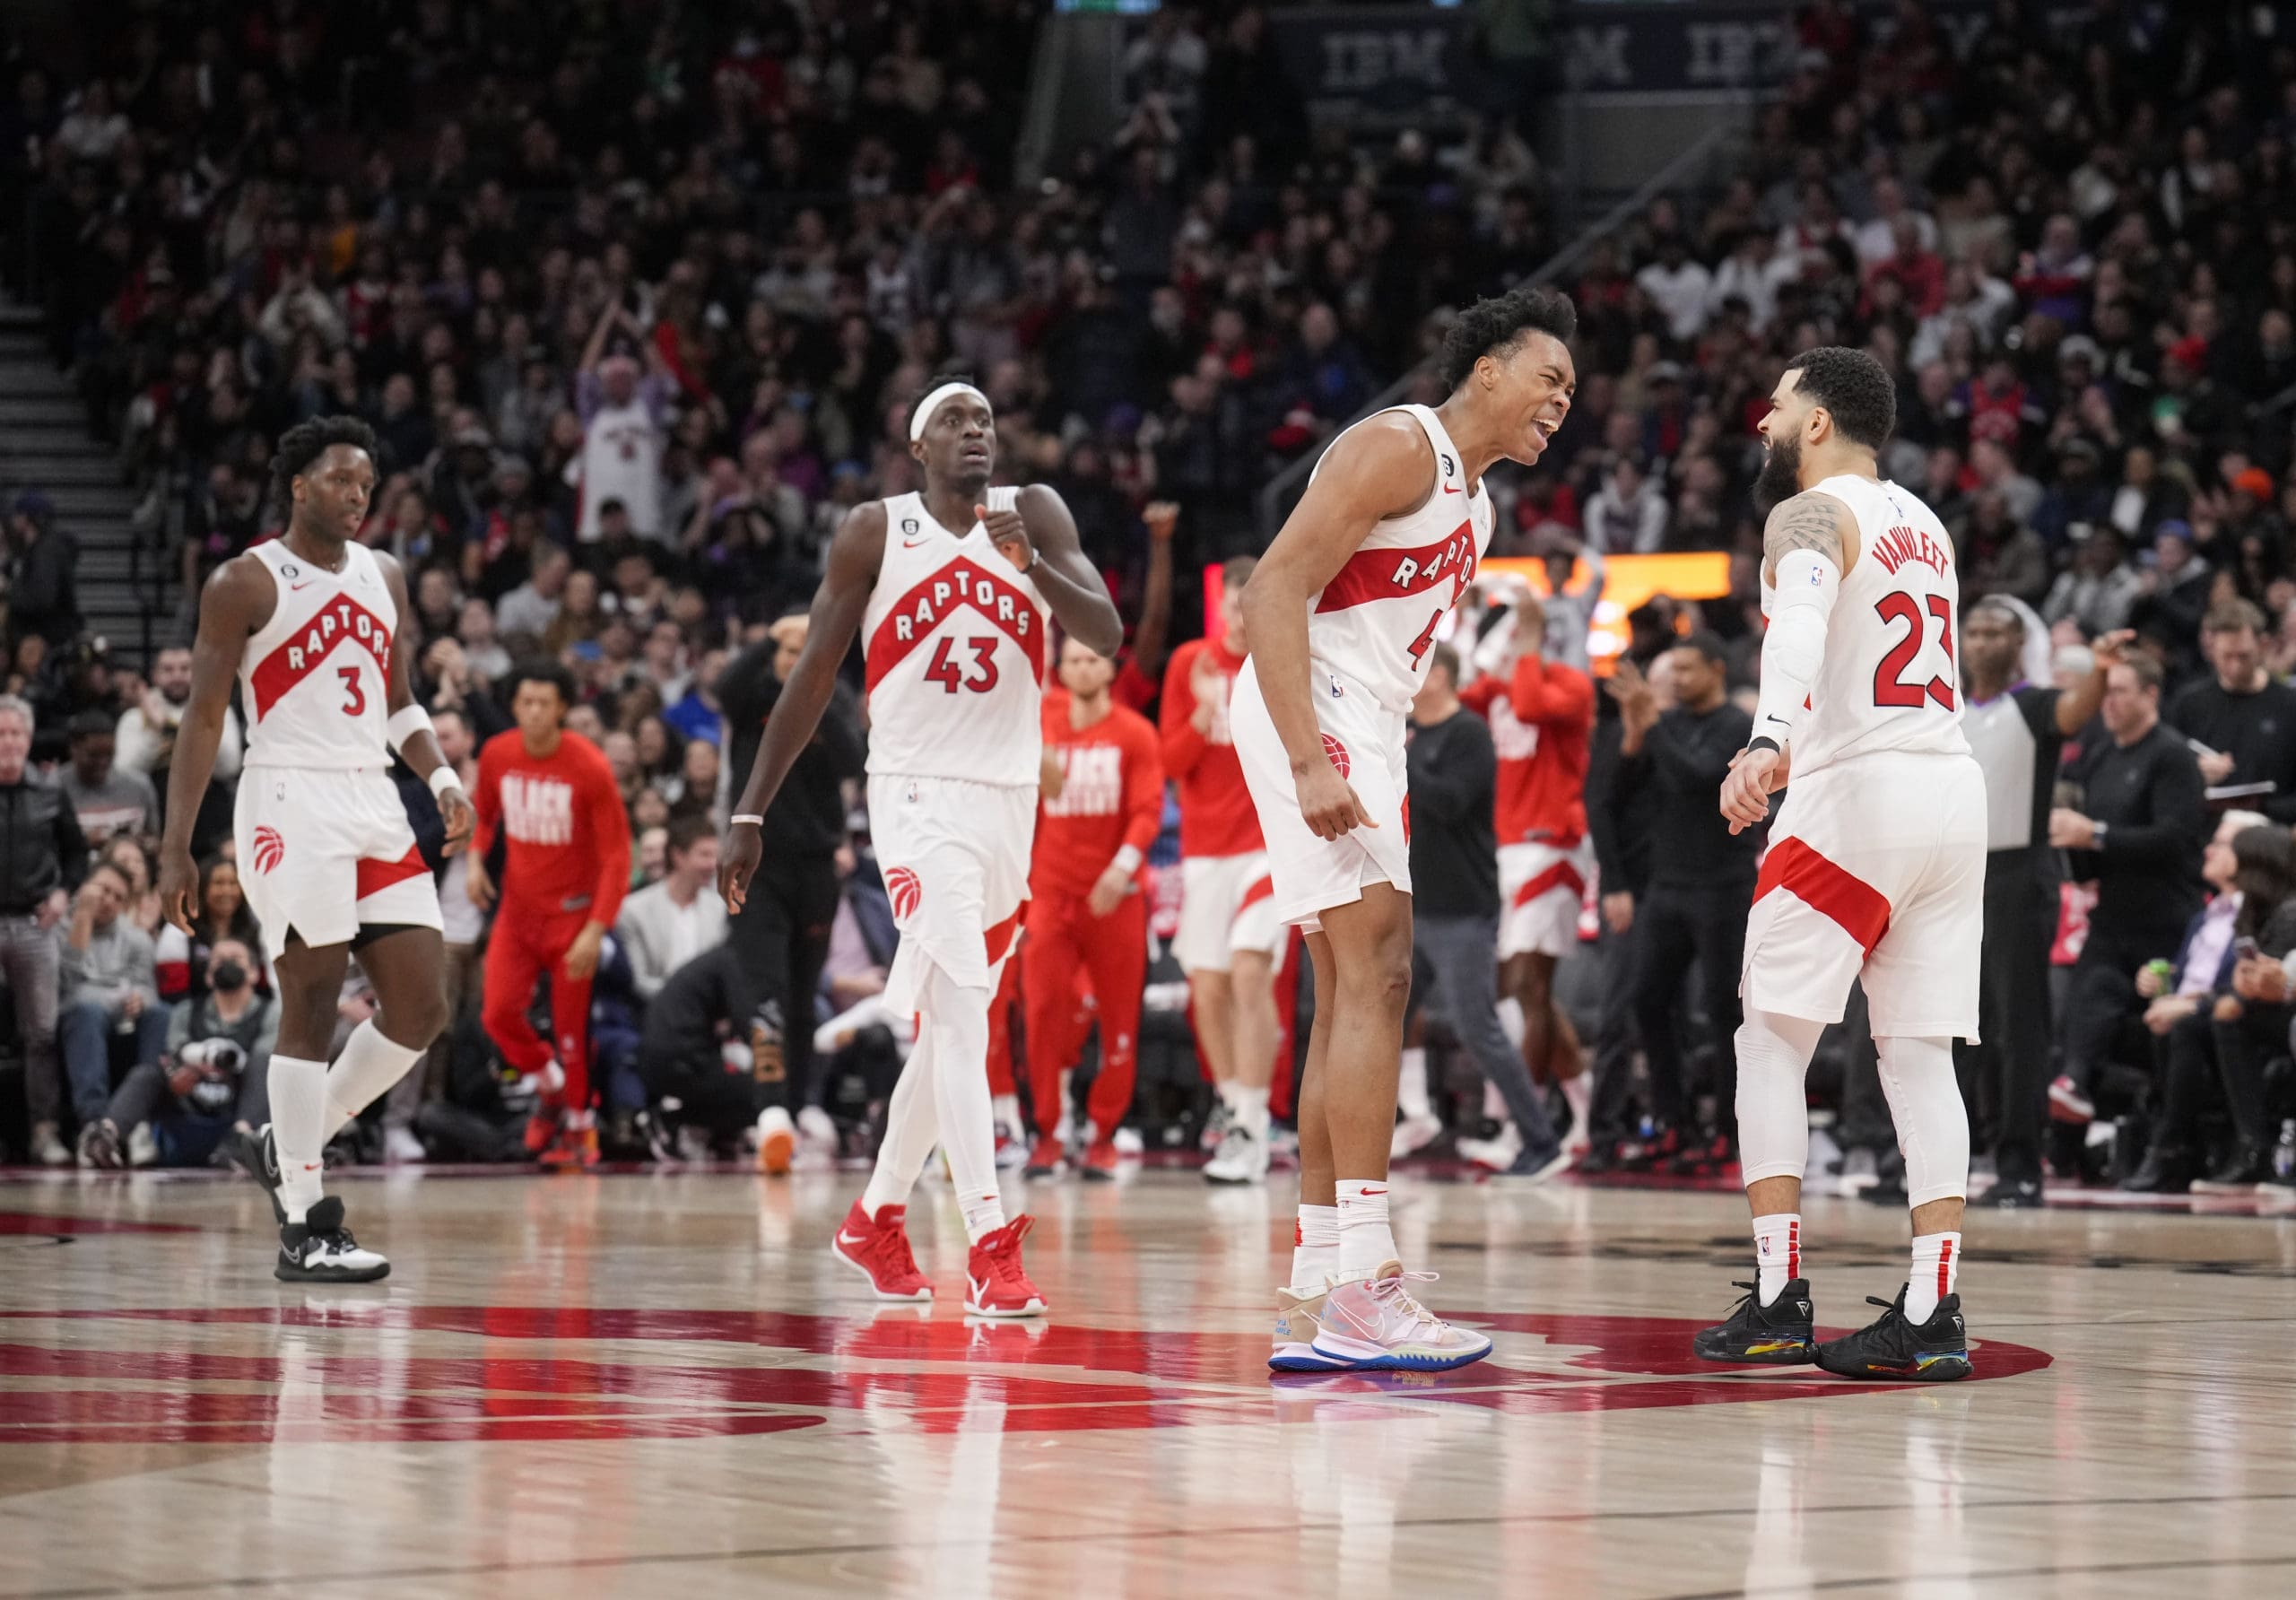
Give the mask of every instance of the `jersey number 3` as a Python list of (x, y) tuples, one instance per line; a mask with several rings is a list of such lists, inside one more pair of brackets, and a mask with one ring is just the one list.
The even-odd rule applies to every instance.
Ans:
[(927, 680), (941, 683), (947, 693), (953, 694), (961, 690), (983, 693), (994, 688), (1000, 679), (995, 658), (996, 640), (994, 637), (974, 637), (964, 641), (975, 658), (976, 674), (968, 678), (952, 657), (952, 639), (944, 635), (939, 641), (934, 657), (923, 674)]
[(356, 717), (363, 714), (367, 708), (361, 679), (361, 668), (354, 666), (337, 668), (337, 675), (344, 681), (347, 699), (341, 709), (344, 715)]
[[(1925, 625), (1922, 612), (1913, 596), (1901, 591), (1884, 596), (1875, 608), (1885, 622), (1903, 622), (1908, 627), (1905, 635), (1884, 655), (1875, 673), (1874, 696), (1876, 707), (1902, 709), (1919, 708), (1928, 698), (1948, 711), (1954, 709), (1954, 687), (1947, 678), (1933, 676), (1926, 684), (1908, 683), (1903, 676), (1920, 651)], [(1953, 661), (1953, 622), (1951, 604), (1944, 596), (1927, 596), (1927, 610), (1938, 625), (1939, 640), (1950, 671)]]

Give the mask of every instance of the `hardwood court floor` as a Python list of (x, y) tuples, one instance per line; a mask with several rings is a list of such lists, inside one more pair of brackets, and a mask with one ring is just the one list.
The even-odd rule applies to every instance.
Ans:
[[(1982, 1380), (1936, 1388), (1871, 1389), (1814, 1372), (1707, 1368), (1685, 1358), (1689, 1329), (1725, 1309), (1747, 1257), (1742, 1202), (1730, 1194), (1560, 1186), (1536, 1190), (1402, 1179), (1396, 1229), (1412, 1260), (1444, 1274), (1427, 1300), (1495, 1334), (1493, 1359), (1440, 1378), (1267, 1378), (1268, 1291), (1288, 1265), (1289, 1193), (1211, 1191), (1185, 1172), (1152, 1172), (1114, 1187), (1034, 1187), (1030, 1262), (1056, 1311), (1047, 1326), (968, 1326), (957, 1306), (962, 1238), (944, 1187), (919, 1191), (919, 1256), (945, 1296), (936, 1309), (876, 1309), (824, 1248), (859, 1175), (388, 1176), (339, 1182), (361, 1238), (394, 1256), (395, 1276), (375, 1288), (304, 1290), (270, 1279), (267, 1211), (251, 1186), (140, 1178), (0, 1181), (0, 1596), (648, 1596), (906, 1595), (952, 1596), (1959, 1595), (2286, 1596), (2296, 1583), (2296, 1212), (2238, 1216), (2055, 1210), (1978, 1221), (1963, 1282)], [(1901, 1276), (1900, 1216), (1854, 1202), (1813, 1198), (1806, 1214), (1821, 1322), (1850, 1326)]]

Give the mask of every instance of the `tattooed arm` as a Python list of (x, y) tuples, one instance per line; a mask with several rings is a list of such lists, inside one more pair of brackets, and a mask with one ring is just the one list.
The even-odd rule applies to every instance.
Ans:
[(1803, 491), (1779, 503), (1768, 516), (1763, 532), (1764, 582), (1774, 587), (1778, 581), (1779, 562), (1789, 553), (1799, 549), (1814, 552), (1833, 563), (1839, 577), (1846, 577), (1855, 559), (1852, 514), (1847, 504), (1835, 497), (1815, 491)]
[(1762, 647), (1761, 691), (1751, 743), (1723, 784), (1719, 805), (1735, 833), (1766, 817), (1770, 795), (1783, 785), (1786, 752), (1822, 661), (1831, 613), (1857, 547), (1849, 508), (1833, 496), (1806, 491), (1784, 500), (1770, 512), (1764, 529), (1764, 577), (1770, 587), (1769, 622)]

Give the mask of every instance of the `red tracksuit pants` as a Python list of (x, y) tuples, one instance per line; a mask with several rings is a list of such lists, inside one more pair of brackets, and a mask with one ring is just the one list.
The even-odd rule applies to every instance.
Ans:
[[(509, 1065), (521, 1074), (540, 1072), (554, 1055), (565, 1074), (564, 1104), (577, 1110), (588, 1109), (587, 1036), (592, 980), (570, 981), (563, 972), (563, 959), (588, 917), (584, 911), (539, 916), (507, 901), (494, 921), (484, 961), (483, 1026)], [(536, 983), (546, 969), (550, 978), (550, 1010), (556, 1045), (537, 1034), (528, 1017)]]
[(1073, 1065), (1084, 1037), (1077, 1021), (1074, 980), (1080, 968), (1087, 973), (1099, 1014), (1101, 1061), (1088, 1107), (1097, 1138), (1111, 1136), (1131, 1104), (1135, 1083), (1137, 1039), (1147, 954), (1146, 896), (1132, 892), (1106, 917), (1093, 917), (1083, 896), (1042, 896), (1030, 900), (1021, 960), (1031, 1087), (1039, 1123), (1047, 1131), (1058, 1121), (1060, 1072)]

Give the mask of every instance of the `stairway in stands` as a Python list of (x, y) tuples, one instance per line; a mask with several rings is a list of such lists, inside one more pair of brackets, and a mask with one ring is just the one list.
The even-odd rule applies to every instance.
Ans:
[[(57, 508), (57, 525), (73, 534), (79, 548), (78, 592), (87, 635), (106, 638), (117, 661), (142, 665), (146, 641), (145, 604), (139, 599), (135, 563), (135, 494), (124, 479), (116, 451), (90, 433), (85, 411), (65, 376), (54, 369), (39, 311), (0, 299), (0, 513), (11, 509), (18, 493), (33, 488), (46, 493)], [(141, 587), (155, 611), (164, 604), (170, 588), (148, 547), (142, 559)], [(150, 626), (154, 644), (167, 629), (162, 610)]]

